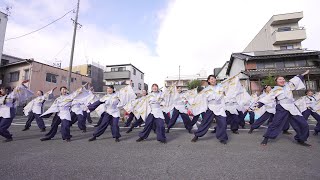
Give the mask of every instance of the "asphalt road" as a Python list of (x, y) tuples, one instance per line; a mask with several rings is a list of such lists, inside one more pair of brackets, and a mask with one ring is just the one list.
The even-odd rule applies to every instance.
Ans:
[[(235, 135), (228, 131), (229, 141), (227, 145), (220, 144), (213, 134), (209, 133), (194, 144), (190, 142), (193, 136), (181, 128), (173, 129), (167, 134), (168, 144), (162, 144), (156, 141), (156, 136), (152, 133), (146, 141), (139, 143), (135, 142), (141, 129), (136, 129), (130, 134), (125, 133), (126, 129), (121, 127), (121, 143), (115, 143), (113, 139), (109, 128), (97, 141), (88, 142), (94, 128), (89, 126), (87, 133), (83, 133), (75, 126), (71, 127), (72, 142), (63, 142), (59, 133), (52, 141), (43, 142), (39, 140), (43, 135), (36, 126), (32, 126), (30, 131), (22, 132), (23, 124), (27, 119), (18, 117), (9, 129), (14, 135), (14, 141), (7, 143), (0, 142), (0, 179), (6, 180), (19, 179), (124, 179), (242, 179), (302, 179), (306, 180), (313, 179), (320, 179), (320, 136), (313, 136), (311, 130), (308, 142), (314, 146), (309, 148), (300, 146), (293, 140), (294, 133), (290, 135), (280, 135), (276, 140), (272, 140), (266, 147), (259, 146), (265, 129), (256, 130), (253, 134), (248, 134), (247, 130), (240, 130), (240, 135)], [(313, 129), (314, 123), (312, 121), (309, 129)], [(51, 124), (47, 120), (45, 124)], [(179, 123), (177, 127), (183, 127)]]

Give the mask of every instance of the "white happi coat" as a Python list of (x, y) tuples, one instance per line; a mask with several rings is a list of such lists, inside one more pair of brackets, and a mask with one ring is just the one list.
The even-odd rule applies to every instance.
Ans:
[(160, 104), (162, 104), (164, 103), (163, 94), (162, 92), (151, 92), (147, 97), (148, 103), (149, 107), (150, 105), (151, 111), (150, 113), (156, 118), (164, 119), (163, 111), (162, 110)]
[(108, 94), (104, 96), (99, 101), (104, 103), (104, 106), (105, 112), (114, 117), (120, 117), (120, 107), (118, 106), (120, 102), (119, 98), (119, 94), (117, 93), (111, 93), (113, 94)]
[(188, 112), (187, 107), (186, 109), (187, 98), (186, 98), (184, 93), (183, 92), (179, 93), (177, 92), (175, 95), (173, 105), (174, 103), (174, 108), (175, 108), (181, 113), (187, 114)]
[(221, 84), (217, 84), (219, 85), (211, 86), (211, 85), (207, 87), (203, 90), (205, 93), (205, 101), (207, 101), (208, 109), (210, 109), (215, 115), (219, 115), (225, 117), (226, 117), (225, 109), (226, 107), (225, 108), (224, 98), (223, 100), (225, 90)]
[(309, 109), (313, 112), (317, 112), (318, 113), (320, 109), (319, 103), (320, 105), (319, 99), (315, 95), (313, 96), (304, 96), (295, 101), (295, 104), (301, 112), (303, 112), (307, 110), (308, 109)]
[(47, 111), (40, 116), (42, 116), (53, 113), (57, 113), (55, 112), (59, 113), (57, 114), (61, 120), (64, 119), (70, 121), (71, 121), (71, 116), (70, 111), (72, 103), (72, 101), (76, 98), (81, 98), (82, 95), (86, 96), (86, 93), (84, 93), (84, 87), (81, 87), (74, 92), (68, 95), (62, 95), (58, 97)]
[(293, 97), (292, 90), (298, 90), (306, 88), (304, 84), (298, 76), (293, 77), (295, 78), (290, 79), (288, 83), (286, 83), (283, 87), (279, 86), (275, 86), (268, 95), (258, 100), (260, 102), (264, 104), (268, 104), (276, 100), (277, 100), (276, 103), (282, 106), (285, 110), (289, 111), (291, 115), (297, 115), (302, 116), (301, 112), (299, 110), (294, 103), (295, 101)]
[(28, 116), (29, 112), (32, 112), (36, 114), (41, 115), (43, 113), (43, 109), (44, 101), (49, 100), (49, 98), (52, 94), (53, 92), (52, 90), (48, 92), (41, 96), (36, 97), (36, 98), (31, 101), (25, 106), (23, 110), (25, 115)]
[[(34, 96), (33, 95), (33, 93), (27, 89), (24, 85), (19, 85), (10, 93), (6, 95), (0, 97), (0, 118), (12, 118), (11, 116), (10, 109), (16, 107), (14, 106), (20, 102), (24, 101), (30, 97)], [(5, 103), (3, 102), (6, 101)]]

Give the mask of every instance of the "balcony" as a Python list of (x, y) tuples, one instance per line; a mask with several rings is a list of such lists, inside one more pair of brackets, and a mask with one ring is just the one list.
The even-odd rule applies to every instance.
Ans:
[(125, 79), (130, 79), (130, 75), (131, 75), (130, 71), (113, 71), (111, 72), (104, 72), (104, 79), (107, 80)]
[(286, 44), (295, 43), (299, 43), (306, 39), (306, 31), (303, 27), (293, 28), (287, 27), (289, 28), (283, 29), (279, 29), (273, 32), (272, 35), (272, 43), (273, 45)]
[(303, 17), (303, 12), (297, 12), (293, 13), (289, 13), (285, 14), (274, 15), (271, 20), (271, 25), (287, 24), (298, 23)]

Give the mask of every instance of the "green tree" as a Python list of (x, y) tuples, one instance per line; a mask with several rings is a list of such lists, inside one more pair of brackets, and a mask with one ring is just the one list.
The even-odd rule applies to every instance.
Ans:
[(262, 80), (261, 83), (262, 86), (268, 85), (272, 86), (272, 87), (276, 85), (275, 80), (274, 81), (275, 77), (273, 76), (271, 76), (270, 74)]
[(189, 81), (187, 86), (189, 90), (196, 88), (197, 88), (197, 91), (200, 92), (203, 88), (201, 86), (201, 80), (191, 80), (190, 83)]

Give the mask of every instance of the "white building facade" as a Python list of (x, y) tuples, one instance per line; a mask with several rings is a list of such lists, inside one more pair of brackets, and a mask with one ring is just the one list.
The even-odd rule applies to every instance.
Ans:
[(132, 64), (120, 64), (118, 65), (107, 65), (104, 74), (105, 85), (112, 85), (118, 90), (125, 86), (130, 84), (130, 82), (131, 82), (133, 89), (136, 94), (141, 94), (141, 92), (144, 88), (144, 73)]

